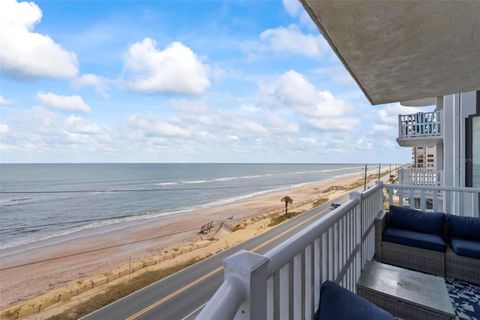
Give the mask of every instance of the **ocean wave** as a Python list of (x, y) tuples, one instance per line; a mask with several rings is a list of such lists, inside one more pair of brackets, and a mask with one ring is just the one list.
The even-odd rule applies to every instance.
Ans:
[(177, 182), (163, 182), (161, 183), (156, 183), (153, 185), (161, 186), (176, 185), (179, 183)]
[(210, 182), (213, 180), (188, 180), (186, 181), (181, 181), (181, 183), (186, 184), (198, 184)]
[(212, 180), (215, 181), (227, 181), (236, 180), (240, 178), (241, 177), (222, 177), (224, 178), (219, 178)]
[(250, 179), (262, 177), (267, 176), (268, 175), (249, 175), (245, 176), (241, 176), (240, 178), (245, 179)]

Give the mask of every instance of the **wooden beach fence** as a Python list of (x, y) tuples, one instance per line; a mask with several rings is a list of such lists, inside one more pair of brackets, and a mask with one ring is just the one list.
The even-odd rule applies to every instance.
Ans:
[(210, 232), (210, 231), (214, 226), (214, 221), (211, 221), (201, 226), (200, 233), (205, 234)]

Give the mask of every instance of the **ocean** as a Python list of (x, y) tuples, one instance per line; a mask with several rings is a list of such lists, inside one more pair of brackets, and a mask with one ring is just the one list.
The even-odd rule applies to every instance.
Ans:
[(179, 213), (199, 208), (232, 202), (271, 191), (280, 190), (350, 174), (362, 172), (364, 167), (360, 164), (0, 164), (0, 249), (6, 248), (70, 233), (87, 228), (92, 228), (124, 221), (135, 220)]

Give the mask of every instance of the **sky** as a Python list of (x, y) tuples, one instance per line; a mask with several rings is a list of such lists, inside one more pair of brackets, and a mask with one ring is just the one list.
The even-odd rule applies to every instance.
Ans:
[(411, 149), (397, 146), (397, 114), (420, 111), (395, 104), (374, 106), (370, 104), (312, 22), (297, 0), (258, 1), (33, 1), (0, 0), (0, 162), (259, 162), (304, 163), (367, 162), (397, 163), (411, 161)]

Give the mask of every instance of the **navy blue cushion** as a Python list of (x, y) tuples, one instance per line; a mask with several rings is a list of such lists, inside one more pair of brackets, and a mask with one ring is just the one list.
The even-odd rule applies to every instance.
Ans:
[(415, 231), (393, 228), (390, 227), (385, 229), (383, 236), (383, 241), (390, 242), (413, 247), (442, 252), (446, 252), (446, 244), (440, 236), (432, 234), (415, 232)]
[(395, 206), (390, 206), (390, 211), (388, 217), (388, 222), (389, 226), (400, 229), (404, 229), (424, 233), (435, 234), (444, 237), (445, 221), (446, 214), (438, 212), (426, 212), (419, 210)]
[(315, 314), (314, 319), (317, 320), (350, 320), (354, 319), (363, 320), (396, 320), (392, 315), (363, 298), (353, 293), (330, 281), (325, 281), (321, 287), (320, 296), (319, 308)]
[(480, 218), (468, 217), (456, 216), (448, 214), (447, 218), (448, 224), (448, 233), (449, 237), (469, 239), (480, 240)]
[(462, 256), (473, 258), (480, 259), (480, 241), (460, 239), (458, 238), (451, 238), (450, 240), (450, 244), (453, 250), (457, 255)]

